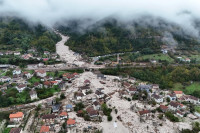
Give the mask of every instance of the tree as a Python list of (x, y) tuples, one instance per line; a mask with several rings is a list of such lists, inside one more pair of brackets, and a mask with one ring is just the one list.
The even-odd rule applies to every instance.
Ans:
[(109, 109), (105, 103), (101, 105), (101, 107), (103, 111), (104, 115), (109, 116), (111, 114), (112, 110), (110, 107)]
[(39, 111), (41, 108), (41, 104), (39, 104), (36, 109), (36, 111)]
[(85, 107), (83, 103), (81, 102), (80, 102), (76, 104), (74, 108), (75, 111), (77, 111), (81, 110)]
[(112, 121), (112, 116), (110, 115), (108, 115), (107, 118), (108, 121)]
[(179, 122), (179, 121), (178, 117), (176, 117), (170, 112), (166, 112), (165, 115), (170, 121), (175, 122)]
[(167, 99), (166, 99), (168, 103), (170, 102), (170, 98), (168, 96)]
[(65, 99), (66, 97), (64, 93), (61, 93), (60, 98), (61, 99)]

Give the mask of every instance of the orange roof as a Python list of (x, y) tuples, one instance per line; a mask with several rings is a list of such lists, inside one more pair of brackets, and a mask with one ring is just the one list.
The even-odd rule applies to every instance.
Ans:
[(181, 91), (174, 91), (175, 94), (183, 94), (183, 92)]
[(60, 115), (63, 116), (67, 116), (67, 112), (61, 112)]
[(54, 84), (59, 82), (55, 81), (51, 81), (51, 83), (52, 83)]
[(78, 73), (73, 73), (73, 75), (78, 75)]
[(9, 117), (10, 118), (22, 118), (24, 114), (22, 112), (18, 112), (14, 114), (10, 114)]
[(63, 77), (66, 77), (71, 74), (69, 73), (65, 73), (64, 72)]
[(75, 120), (71, 119), (70, 117), (67, 121), (67, 125), (72, 125), (76, 123)]
[(45, 81), (43, 84), (48, 86), (52, 84), (51, 83), (50, 81)]
[(180, 103), (178, 103), (182, 108), (184, 105)]
[(40, 133), (44, 133), (49, 132), (49, 126), (45, 126), (43, 125), (40, 130)]

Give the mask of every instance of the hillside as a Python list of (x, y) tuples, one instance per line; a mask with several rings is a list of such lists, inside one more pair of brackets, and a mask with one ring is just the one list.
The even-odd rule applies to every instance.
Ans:
[(66, 27), (62, 26), (58, 28), (62, 33), (70, 36), (69, 40), (66, 44), (73, 50), (79, 53), (85, 54), (89, 56), (95, 56), (102, 55), (119, 52), (141, 51), (141, 53), (146, 54), (159, 53), (162, 45), (167, 45), (170, 47), (176, 48), (179, 50), (186, 50), (190, 51), (199, 50), (200, 43), (198, 40), (182, 30), (178, 25), (171, 24), (161, 20), (158, 20), (157, 24), (153, 25), (140, 21), (128, 23), (126, 24), (117, 22), (116, 20), (108, 20), (101, 22), (97, 23), (91, 26), (85, 30), (80, 32), (79, 30), (80, 26), (79, 27), (79, 22), (72, 22)]
[(29, 25), (24, 21), (20, 19), (16, 18), (0, 18), (0, 50), (3, 51), (11, 50), (14, 51), (18, 48), (23, 52), (26, 52), (28, 48), (35, 47), (39, 52), (43, 52), (45, 50), (52, 51), (50, 52), (55, 52), (55, 46), (56, 42), (60, 40), (59, 36), (52, 32), (48, 29), (41, 25)]

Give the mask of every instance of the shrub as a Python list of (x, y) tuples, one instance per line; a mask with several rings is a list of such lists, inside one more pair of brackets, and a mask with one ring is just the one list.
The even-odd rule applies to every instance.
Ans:
[(112, 116), (110, 114), (107, 118), (108, 121), (112, 121)]
[(178, 117), (176, 117), (170, 112), (166, 112), (165, 115), (170, 121), (175, 122), (179, 122), (179, 121)]

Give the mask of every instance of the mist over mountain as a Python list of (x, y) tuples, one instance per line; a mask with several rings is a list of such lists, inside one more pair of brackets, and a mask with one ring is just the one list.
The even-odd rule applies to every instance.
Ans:
[[(200, 40), (200, 11), (199, 7), (200, 3), (198, 0), (177, 0), (173, 1), (161, 0), (139, 0), (141, 1), (132, 0), (59, 0), (0, 0), (0, 16), (3, 22), (5, 22), (11, 18), (19, 18), (28, 24), (29, 27), (37, 27), (38, 23), (51, 29), (52, 28), (59, 29), (62, 33), (70, 36), (70, 40), (67, 44), (74, 50), (81, 53), (85, 53), (88, 55), (98, 55), (116, 52), (120, 52), (138, 50), (144, 49), (151, 53), (160, 51), (161, 45), (166, 45), (174, 48), (192, 50), (200, 50), (199, 46)], [(93, 50), (94, 53), (90, 53), (88, 47)]]
[(81, 24), (81, 28), (85, 29), (99, 21), (112, 17), (123, 23), (126, 23), (133, 20), (137, 20), (142, 18), (145, 16), (150, 16), (155, 19), (152, 20), (148, 19), (143, 19), (141, 23), (155, 25), (159, 24), (159, 20), (157, 23), (157, 19), (162, 19), (168, 22), (177, 24), (181, 26), (185, 31), (189, 32), (195, 36), (199, 36), (199, 31), (195, 27), (194, 20), (200, 18), (199, 10), (200, 0), (176, 0), (172, 1), (164, 0), (139, 0), (141, 1), (133, 0), (1, 0), (0, 5), (0, 16), (16, 16), (22, 18), (30, 23), (37, 24), (35, 23), (40, 23), (51, 27), (58, 23), (62, 25), (69, 25), (66, 22), (73, 20), (78, 20), (86, 22)]

